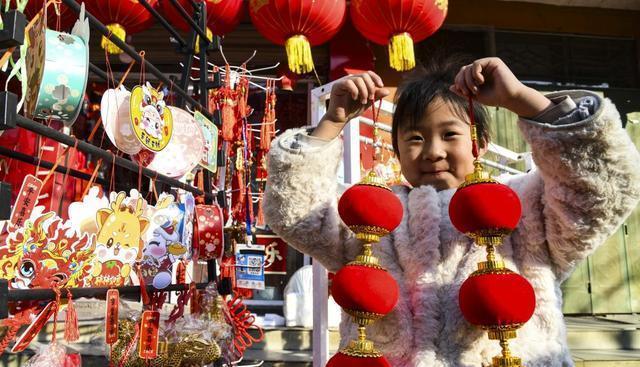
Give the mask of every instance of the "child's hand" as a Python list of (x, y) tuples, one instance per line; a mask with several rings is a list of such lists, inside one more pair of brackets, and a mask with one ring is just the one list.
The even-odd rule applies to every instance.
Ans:
[(540, 93), (526, 86), (519, 81), (504, 62), (501, 59), (494, 57), (475, 60), (472, 64), (464, 66), (460, 69), (450, 90), (459, 95), (465, 97), (471, 96), (480, 103), (491, 106), (505, 107), (523, 117), (534, 117), (548, 107), (552, 102)]
[(317, 128), (313, 131), (312, 135), (328, 140), (337, 137), (347, 122), (352, 119), (358, 116), (369, 107), (376, 100), (386, 97), (390, 92), (385, 88), (381, 78), (371, 70), (365, 73), (351, 76), (333, 85), (330, 96), (328, 109)]

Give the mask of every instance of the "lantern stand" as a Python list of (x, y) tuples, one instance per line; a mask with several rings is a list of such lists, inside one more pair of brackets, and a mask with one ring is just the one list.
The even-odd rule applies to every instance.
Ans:
[[(139, 173), (158, 182), (193, 193), (195, 195), (202, 195), (208, 203), (218, 202), (220, 206), (225, 207), (225, 199), (224, 190), (215, 194), (211, 192), (210, 179), (205, 180), (204, 191), (139, 165), (127, 159), (115, 156), (112, 152), (100, 148), (88, 142), (78, 140), (54, 129), (18, 114), (14, 103), (12, 108), (11, 101), (17, 101), (17, 95), (3, 90), (0, 94), (0, 101), (7, 102), (0, 105), (0, 130), (10, 129), (17, 126), (66, 145), (73, 146), (78, 150), (135, 173)], [(167, 85), (172, 85), (172, 91), (180, 97), (180, 108), (188, 103), (219, 126), (220, 122), (219, 114), (212, 115), (206, 108), (208, 90), (219, 85), (219, 75), (214, 75), (214, 82), (207, 82), (207, 69), (202, 67), (199, 88), (200, 92), (200, 103), (187, 93), (188, 75), (178, 84), (168, 78), (146, 59), (142, 59), (134, 49), (113, 35), (106, 27), (91, 14), (85, 11), (92, 28), (111, 40), (118, 47), (139, 63), (144, 63), (145, 69)], [(55, 300), (53, 291), (45, 289), (9, 290), (7, 280), (0, 279), (0, 319), (8, 317), (8, 302), (24, 300)], [(193, 18), (184, 13), (187, 21), (193, 28), (195, 24), (193, 19), (201, 23), (201, 27), (194, 27), (191, 44), (187, 44), (156, 10), (151, 12), (167, 30), (179, 45), (181, 50), (192, 58), (195, 47), (195, 33), (202, 33), (202, 25), (206, 20), (206, 10), (195, 6), (196, 14)], [(5, 156), (34, 165), (39, 165), (44, 168), (50, 168), (55, 165), (24, 154), (0, 147), (0, 155)], [(104, 298), (108, 288), (68, 288), (74, 297), (93, 297)], [(4, 183), (0, 183), (0, 218), (4, 219), (10, 211), (10, 200), (5, 200), (6, 195), (10, 196), (10, 188)], [(91, 175), (59, 165), (55, 172), (66, 173), (73, 177), (88, 181)], [(196, 288), (203, 289), (211, 282), (216, 280), (215, 267), (215, 259), (208, 262), (208, 283), (196, 283)], [(122, 294), (140, 299), (140, 286), (126, 286), (116, 288)], [(216, 49), (219, 44), (217, 36), (211, 44), (206, 38), (200, 37), (200, 57), (206, 61), (207, 45), (212, 44)], [(108, 81), (108, 74), (95, 65), (89, 63), (90, 72)], [(75, 0), (61, 0), (76, 13), (80, 13), (80, 6)], [(188, 289), (188, 285), (175, 284), (169, 286), (161, 291), (178, 291)], [(94, 182), (105, 185), (110, 180), (97, 178)], [(218, 153), (218, 166), (224, 167), (223, 161)], [(157, 291), (153, 286), (147, 286), (148, 292)], [(120, 185), (116, 182), (116, 189)]]

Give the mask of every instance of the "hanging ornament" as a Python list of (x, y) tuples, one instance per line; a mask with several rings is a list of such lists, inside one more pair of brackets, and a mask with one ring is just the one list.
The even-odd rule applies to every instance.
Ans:
[(356, 29), (366, 38), (377, 44), (388, 46), (390, 65), (395, 71), (406, 71), (415, 68), (414, 43), (419, 42), (430, 36), (440, 28), (447, 14), (448, 0), (352, 0), (350, 10), (351, 18)]
[[(154, 18), (152, 14), (141, 4), (137, 1), (125, 0), (86, 0), (85, 3), (88, 11), (107, 27), (112, 34), (124, 42), (125, 42), (127, 34), (133, 34), (138, 33), (147, 29), (152, 25)], [(123, 52), (122, 50), (107, 38), (103, 36), (101, 43), (102, 48), (106, 50), (110, 54), (119, 54)], [(159, 0), (147, 0), (150, 6), (156, 7)]]
[[(219, 36), (223, 36), (237, 27), (244, 13), (244, 0), (204, 0), (206, 7), (206, 30), (207, 38), (211, 41), (214, 35)], [(176, 28), (184, 32), (189, 32), (191, 27), (173, 5), (170, 1), (160, 1), (159, 5), (162, 12), (166, 19)], [(178, 4), (190, 15), (195, 15), (191, 0), (177, 0)], [(199, 54), (199, 36), (196, 36), (195, 52)]]
[[(46, 24), (49, 29), (63, 31), (69, 31), (76, 21), (77, 21), (78, 17), (77, 13), (66, 6), (65, 4), (54, 2), (47, 10), (47, 15)], [(43, 9), (43, 5), (47, 1), (43, 0), (29, 0), (25, 6), (24, 13), (28, 19), (33, 19), (34, 16)], [(12, 0), (12, 4), (16, 2), (16, 0)]]
[(516, 227), (521, 215), (521, 203), (516, 193), (507, 186), (499, 183), (483, 170), (479, 161), (477, 135), (472, 110), (472, 99), (470, 105), (471, 134), (475, 168), (473, 173), (467, 176), (452, 198), (449, 207), (449, 213), (452, 223), (457, 229), (473, 239), (477, 245), (486, 247), (487, 254), (486, 261), (478, 263), (478, 268), (462, 285), (459, 292), (459, 305), (462, 313), (468, 322), (487, 330), (489, 339), (499, 340), (502, 348), (502, 354), (493, 358), (493, 367), (521, 367), (521, 359), (511, 355), (507, 341), (516, 337), (516, 330), (531, 318), (535, 309), (535, 293), (530, 283), (522, 276), (505, 267), (504, 262), (496, 255), (496, 247), (502, 243), (503, 238), (511, 233)]
[(253, 23), (259, 32), (271, 42), (285, 46), (287, 54), (289, 69), (295, 73), (302, 74), (311, 72), (314, 68), (311, 52), (311, 46), (323, 44), (335, 35), (344, 22), (346, 9), (346, 0), (327, 0), (323, 1), (305, 0), (249, 0), (249, 12)]
[(386, 359), (366, 337), (366, 326), (392, 311), (398, 301), (399, 289), (396, 281), (379, 263), (372, 251), (372, 244), (378, 242), (381, 238), (394, 230), (401, 222), (403, 210), (400, 201), (384, 182), (371, 171), (363, 181), (349, 188), (341, 197), (338, 206), (339, 213), (344, 223), (356, 234), (356, 238), (364, 242), (362, 252), (351, 262), (337, 272), (332, 282), (332, 294), (335, 300), (354, 321), (358, 325), (359, 335), (358, 340), (352, 340), (347, 347), (341, 350), (329, 360), (327, 367), (356, 366), (390, 366)]

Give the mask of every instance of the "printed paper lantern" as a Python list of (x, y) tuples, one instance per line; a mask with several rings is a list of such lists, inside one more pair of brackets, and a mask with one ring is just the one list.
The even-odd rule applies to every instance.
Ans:
[(391, 366), (384, 356), (366, 358), (350, 356), (341, 352), (339, 352), (331, 358), (327, 363), (326, 367), (391, 367)]
[[(124, 42), (127, 34), (134, 34), (148, 29), (154, 21), (153, 15), (141, 4), (137, 1), (125, 0), (85, 0), (86, 9), (99, 20), (118, 38)], [(107, 50), (109, 54), (119, 54), (124, 52), (107, 38), (103, 36), (101, 43), (102, 48)], [(157, 6), (159, 0), (147, 0), (149, 4), (153, 7)]]
[(326, 42), (336, 34), (344, 21), (346, 13), (346, 0), (325, 0), (321, 1), (307, 0), (249, 0), (249, 13), (253, 23), (259, 32), (271, 42), (281, 45), (285, 45), (290, 70), (298, 74), (304, 74), (313, 70), (313, 62), (311, 54), (311, 46), (319, 45)]
[(350, 10), (351, 18), (356, 29), (366, 38), (377, 44), (388, 45), (390, 60), (390, 65), (394, 70), (403, 71), (412, 69), (415, 65), (415, 60), (413, 46), (414, 42), (420, 42), (434, 33), (441, 27), (447, 14), (448, 0), (352, 0)]

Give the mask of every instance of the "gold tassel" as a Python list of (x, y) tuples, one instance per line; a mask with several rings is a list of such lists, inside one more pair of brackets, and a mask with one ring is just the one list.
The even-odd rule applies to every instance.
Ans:
[(415, 58), (414, 54), (413, 41), (410, 34), (406, 32), (392, 35), (388, 46), (390, 65), (394, 70), (401, 71), (405, 71), (413, 69), (415, 66)]
[(314, 68), (310, 45), (308, 39), (303, 35), (296, 35), (287, 39), (285, 43), (286, 53), (287, 53), (289, 70), (297, 74), (303, 74), (311, 72)]
[[(111, 41), (107, 37), (103, 36), (101, 40), (101, 47), (106, 50), (110, 54), (121, 54), (123, 51)], [(107, 25), (108, 30), (116, 37), (124, 42), (125, 42), (126, 32), (124, 28), (120, 24), (115, 23)]]

